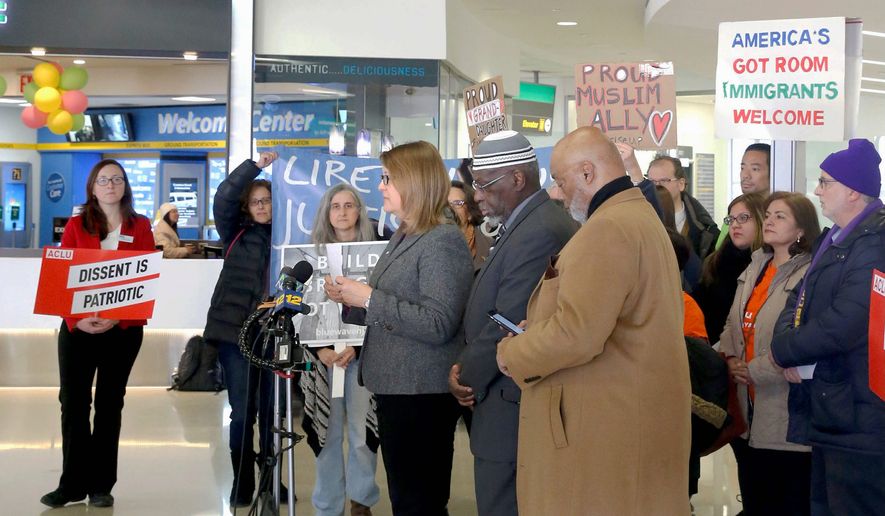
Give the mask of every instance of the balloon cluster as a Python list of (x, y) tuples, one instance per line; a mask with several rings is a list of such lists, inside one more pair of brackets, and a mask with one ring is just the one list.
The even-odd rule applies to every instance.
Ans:
[(88, 105), (88, 98), (81, 90), (88, 81), (88, 75), (85, 69), (78, 67), (72, 67), (65, 69), (57, 63), (40, 63), (33, 69), (33, 80), (24, 89), (24, 98), (33, 105), (23, 109), (21, 116), (22, 121), (27, 127), (36, 129), (45, 125), (52, 133), (60, 135), (83, 128), (85, 121), (84, 113)]

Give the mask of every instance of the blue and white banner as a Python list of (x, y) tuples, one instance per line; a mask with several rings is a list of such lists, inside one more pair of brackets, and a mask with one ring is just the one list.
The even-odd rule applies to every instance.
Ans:
[[(351, 184), (360, 193), (370, 218), (378, 220), (380, 226), (386, 226), (393, 230), (400, 224), (394, 215), (384, 211), (382, 197), (378, 189), (382, 168), (378, 158), (360, 158), (348, 156), (335, 156), (315, 150), (292, 147), (278, 147), (279, 158), (271, 167), (273, 187), (273, 245), (275, 251), (272, 255), (271, 270), (278, 271), (281, 267), (281, 250), (283, 246), (309, 243), (319, 202), (327, 188), (342, 182)], [(552, 147), (535, 149), (541, 169), (541, 184), (546, 188), (551, 183), (548, 172)], [(460, 159), (443, 160), (451, 178), (457, 178)]]

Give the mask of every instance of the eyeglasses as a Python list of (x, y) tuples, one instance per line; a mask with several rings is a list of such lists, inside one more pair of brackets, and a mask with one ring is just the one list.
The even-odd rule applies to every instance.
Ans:
[(826, 188), (828, 183), (837, 183), (838, 181), (839, 180), (831, 179), (827, 179), (821, 176), (818, 180), (819, 187), (823, 189)]
[(448, 204), (453, 207), (461, 207), (465, 205), (467, 201), (463, 200), (451, 200), (453, 201), (448, 201)]
[(257, 199), (253, 199), (249, 201), (249, 206), (252, 207), (264, 206), (265, 205), (270, 206), (272, 201), (273, 200), (269, 197), (264, 197), (266, 198)]
[(116, 185), (120, 185), (124, 183), (124, 176), (113, 176), (109, 178), (107, 177), (98, 177), (95, 181), (96, 184), (100, 186), (106, 186), (110, 183)]
[(665, 186), (667, 183), (680, 180), (678, 179), (680, 178), (668, 178), (656, 180), (654, 180), (645, 175), (646, 179), (647, 179), (657, 186)]
[(473, 188), (479, 190), (484, 190), (500, 180), (505, 177), (508, 173), (513, 171), (515, 169), (511, 169), (506, 171), (500, 176), (484, 184), (480, 184), (475, 179), (472, 183)]
[(390, 181), (390, 176), (387, 174), (382, 174), (381, 176), (381, 180), (384, 185), (388, 185)]
[(743, 213), (735, 217), (731, 216), (724, 217), (723, 221), (725, 225), (730, 225), (736, 221), (741, 224), (745, 224), (753, 218), (751, 214), (747, 213)]

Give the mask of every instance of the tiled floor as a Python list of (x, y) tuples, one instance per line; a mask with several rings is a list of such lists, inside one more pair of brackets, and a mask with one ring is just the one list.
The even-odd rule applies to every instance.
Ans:
[[(232, 478), (227, 445), (227, 411), (226, 394), (168, 392), (161, 388), (130, 388), (126, 398), (117, 484), (114, 490), (116, 505), (111, 509), (96, 509), (82, 503), (59, 509), (49, 509), (38, 502), (41, 495), (55, 488), (61, 468), (61, 445), (57, 388), (5, 388), (0, 390), (0, 515), (37, 515), (116, 514), (124, 516), (171, 515), (177, 516), (230, 514), (227, 499)], [(728, 516), (736, 513), (740, 506), (735, 500), (736, 484), (733, 455), (726, 450), (703, 460), (701, 492), (693, 498), (696, 516)], [(474, 515), (472, 460), (465, 430), (458, 428), (449, 512), (453, 516)], [(297, 514), (307, 516), (315, 514), (309, 500), (314, 479), (314, 456), (305, 442), (296, 446), (296, 474)], [(379, 516), (391, 514), (383, 468), (379, 457), (378, 479), (382, 492), (381, 501), (372, 511)], [(247, 514), (242, 508), (237, 514)]]

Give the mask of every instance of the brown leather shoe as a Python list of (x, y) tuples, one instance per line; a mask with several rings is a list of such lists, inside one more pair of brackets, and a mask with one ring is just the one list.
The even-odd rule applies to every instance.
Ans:
[(372, 513), (370, 507), (366, 506), (354, 501), (351, 501), (351, 516), (372, 516)]

